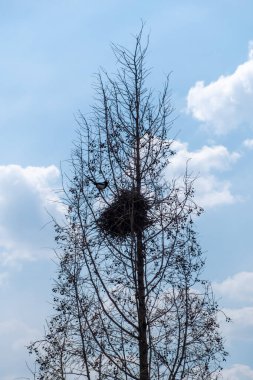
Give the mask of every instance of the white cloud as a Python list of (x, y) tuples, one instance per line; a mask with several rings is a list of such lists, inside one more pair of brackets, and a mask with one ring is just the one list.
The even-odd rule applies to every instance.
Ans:
[(222, 333), (226, 340), (226, 344), (228, 347), (228, 351), (236, 345), (241, 348), (247, 344), (253, 345), (253, 307), (243, 307), (241, 308), (224, 308), (223, 311), (227, 317), (231, 318), (231, 322), (227, 323), (221, 315), (220, 324)]
[(56, 202), (57, 198), (53, 190), (56, 185), (59, 178), (59, 171), (55, 166), (41, 167), (29, 167), (23, 168), (17, 165), (9, 165), (5, 166), (0, 166), (0, 262), (3, 265), (14, 263), (20, 259), (32, 259), (39, 255), (46, 255), (46, 250), (44, 249), (53, 243), (47, 228), (42, 227), (51, 220), (46, 210), (54, 214), (60, 213), (60, 208), (58, 203)]
[(7, 282), (9, 276), (8, 272), (3, 272), (1, 273), (0, 274), (0, 288), (4, 286)]
[(9, 348), (12, 351), (17, 351), (23, 349), (34, 337), (39, 336), (40, 332), (36, 329), (33, 328), (29, 326), (25, 323), (21, 321), (15, 319), (11, 319), (11, 320), (4, 321), (0, 321), (0, 332), (1, 342), (5, 342), (4, 341), (7, 337), (10, 342), (11, 339), (11, 342)]
[(197, 201), (201, 206), (205, 208), (209, 208), (224, 204), (230, 204), (235, 203), (240, 198), (232, 194), (231, 189), (231, 185), (229, 181), (219, 180), (214, 176), (210, 175), (205, 175), (207, 176), (200, 177), (197, 181), (196, 197)]
[(247, 148), (249, 149), (253, 149), (253, 139), (247, 139), (243, 141), (243, 145)]
[(204, 81), (198, 81), (189, 91), (187, 97), (187, 110), (196, 119), (206, 124), (209, 130), (216, 134), (225, 134), (243, 124), (253, 124), (253, 64), (253, 46), (250, 42), (248, 60), (237, 67), (233, 74), (226, 76), (222, 75), (215, 81), (205, 85)]
[(253, 302), (253, 272), (240, 272), (230, 277), (219, 283), (213, 283), (213, 288), (216, 293), (233, 301), (241, 301), (251, 303)]
[(0, 371), (1, 379), (12, 380), (20, 378), (21, 380), (22, 373), (27, 373), (27, 379), (31, 377), (26, 367), (26, 363), (29, 363), (33, 369), (33, 364), (27, 350), (26, 346), (37, 337), (40, 336), (41, 332), (35, 328), (24, 322), (15, 318), (11, 318), (7, 320), (0, 320), (0, 341), (1, 363), (1, 367)]
[(226, 380), (248, 380), (253, 379), (253, 369), (246, 365), (240, 364), (234, 364), (231, 368), (225, 369), (222, 371), (223, 379)]
[(188, 161), (188, 168), (193, 177), (197, 176), (196, 189), (196, 199), (199, 205), (203, 207), (208, 208), (223, 204), (231, 204), (238, 200), (232, 193), (230, 189), (231, 185), (229, 181), (219, 179), (217, 174), (227, 170), (239, 159), (240, 155), (236, 152), (229, 152), (227, 148), (221, 145), (211, 146), (204, 146), (195, 151), (189, 151), (188, 144), (179, 141), (175, 141), (173, 147), (177, 153), (173, 158), (167, 170), (168, 176), (176, 177), (183, 174), (186, 166), (186, 162)]
[(236, 342), (237, 346), (241, 342), (248, 342), (253, 343), (253, 309), (252, 305), (253, 301), (253, 272), (240, 272), (230, 277), (219, 283), (214, 283), (212, 284), (215, 294), (222, 297), (222, 303), (226, 303), (229, 307), (223, 309), (226, 315), (231, 318), (232, 322), (230, 323), (224, 323), (224, 319), (221, 319), (222, 331), (230, 347), (233, 347)]
[(185, 164), (186, 160), (191, 159), (190, 165), (192, 169), (199, 171), (202, 173), (209, 173), (213, 170), (223, 171), (228, 169), (233, 163), (237, 161), (240, 156), (239, 153), (235, 152), (230, 153), (226, 147), (221, 145), (211, 146), (207, 146), (205, 145), (199, 149), (195, 151), (190, 152), (188, 149), (188, 144), (179, 141), (175, 141), (172, 147), (178, 152), (173, 160), (173, 166), (182, 168)]

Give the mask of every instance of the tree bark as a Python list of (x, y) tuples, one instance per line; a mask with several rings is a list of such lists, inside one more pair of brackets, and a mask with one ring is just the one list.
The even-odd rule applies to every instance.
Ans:
[(140, 370), (140, 380), (149, 380), (148, 357), (147, 331), (146, 314), (146, 303), (145, 294), (144, 271), (144, 257), (142, 237), (142, 233), (140, 231), (137, 236), (137, 255), (138, 287), (138, 291), (139, 307), (138, 314), (139, 336), (139, 348)]
[[(147, 316), (145, 290), (146, 289), (144, 276), (145, 272), (145, 257), (144, 259), (145, 254), (143, 244), (143, 234), (141, 230), (137, 234), (137, 272), (138, 294), (138, 315), (139, 337), (139, 350), (140, 380), (149, 380), (148, 355), (147, 330)], [(135, 122), (136, 132), (136, 158), (135, 162), (136, 178), (136, 185), (137, 191), (140, 196), (141, 192), (141, 175), (140, 136), (139, 113), (140, 100), (139, 97), (138, 81), (136, 77), (136, 118)]]

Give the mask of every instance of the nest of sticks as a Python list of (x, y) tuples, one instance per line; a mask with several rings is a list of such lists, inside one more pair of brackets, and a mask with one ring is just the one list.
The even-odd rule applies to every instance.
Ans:
[(101, 214), (98, 221), (99, 226), (103, 233), (107, 234), (114, 238), (123, 239), (131, 235), (142, 231), (152, 223), (152, 222), (148, 215), (148, 212), (150, 208), (150, 204), (143, 194), (139, 194), (134, 190), (121, 190), (110, 205), (105, 208)]

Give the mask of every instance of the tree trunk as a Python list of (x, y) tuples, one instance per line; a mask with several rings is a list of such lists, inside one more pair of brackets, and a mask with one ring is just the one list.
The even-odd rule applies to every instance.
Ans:
[(146, 314), (145, 286), (144, 279), (144, 256), (142, 238), (142, 232), (139, 232), (137, 236), (137, 261), (138, 289), (139, 307), (138, 314), (139, 336), (139, 348), (140, 370), (140, 380), (149, 380), (148, 357), (147, 331)]
[[(137, 272), (138, 294), (138, 300), (139, 304), (138, 315), (139, 339), (139, 352), (140, 374), (140, 380), (149, 380), (148, 355), (147, 330), (146, 305), (145, 290), (144, 267), (145, 263), (144, 258), (145, 253), (143, 247), (143, 234), (141, 230), (137, 234)], [(135, 168), (136, 172), (136, 187), (139, 196), (141, 193), (141, 168), (140, 145), (139, 104), (139, 94), (138, 87), (136, 84), (136, 152)]]

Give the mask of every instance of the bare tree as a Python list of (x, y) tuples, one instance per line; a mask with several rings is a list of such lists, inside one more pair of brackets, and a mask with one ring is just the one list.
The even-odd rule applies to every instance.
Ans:
[(67, 209), (65, 225), (60, 225), (55, 221), (59, 263), (58, 277), (54, 289), (55, 314), (47, 325), (45, 339), (31, 344), (30, 351), (35, 352), (40, 368), (37, 379), (60, 380), (70, 379), (167, 380), (192, 379), (217, 379), (226, 355), (217, 320), (218, 307), (213, 297), (210, 285), (200, 278), (204, 263), (194, 227), (194, 220), (202, 211), (194, 202), (193, 182), (186, 171), (183, 181), (167, 180), (164, 173), (173, 163), (173, 140), (169, 137), (172, 121), (168, 77), (155, 102), (155, 93), (145, 85), (149, 72), (144, 63), (148, 44), (142, 44), (142, 31), (136, 36), (133, 52), (121, 46), (112, 45), (119, 69), (115, 75), (110, 76), (105, 72), (98, 74), (96, 89), (97, 98), (90, 117), (80, 114), (78, 119), (79, 129), (71, 160), (71, 175), (65, 179), (63, 201)]

